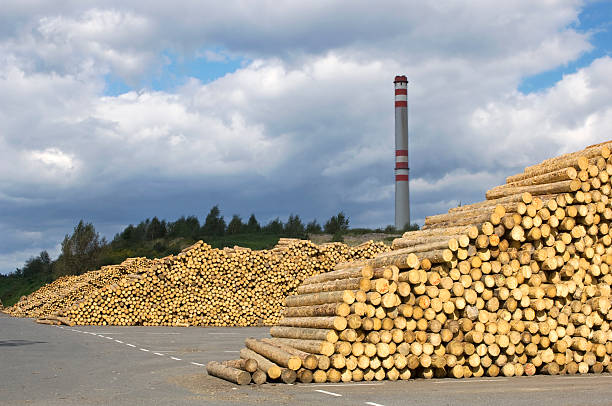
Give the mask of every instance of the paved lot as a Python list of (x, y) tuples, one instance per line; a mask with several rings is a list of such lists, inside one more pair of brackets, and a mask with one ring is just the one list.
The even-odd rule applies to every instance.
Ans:
[(607, 374), (596, 376), (547, 376), (450, 380), (413, 380), (406, 382), (374, 382), (347, 384), (301, 385), (266, 384), (260, 387), (252, 386), (240, 387), (206, 375), (204, 366), (208, 361), (236, 358), (246, 336), (261, 337), (268, 335), (268, 328), (176, 328), (154, 327), (59, 327), (35, 324), (32, 320), (11, 318), (0, 313), (0, 405), (293, 405), (429, 405), (612, 405), (612, 376)]

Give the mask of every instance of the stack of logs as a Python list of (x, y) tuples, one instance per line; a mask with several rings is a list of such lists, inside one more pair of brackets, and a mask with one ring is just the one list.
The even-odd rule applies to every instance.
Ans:
[(57, 319), (58, 313), (76, 301), (107, 285), (118, 282), (127, 275), (152, 265), (153, 261), (143, 257), (138, 258), (129, 258), (117, 265), (104, 266), (99, 270), (91, 271), (81, 275), (74, 275), (61, 277), (49, 284), (42, 287), (28, 296), (24, 296), (13, 306), (5, 310), (10, 314), (16, 317), (28, 317), (39, 318), (40, 322), (46, 324), (63, 324), (66, 320)]
[[(552, 159), (525, 169), (524, 173), (509, 177), (506, 184), (487, 192), (487, 201), (451, 209), (448, 214), (427, 217), (423, 231), (407, 232), (393, 242), (393, 251), (379, 255), (366, 263), (342, 264), (335, 271), (310, 277), (297, 290), (298, 295), (287, 297), (284, 317), (270, 331), (272, 338), (260, 340), (248, 339), (240, 359), (208, 372), (240, 384), (233, 376), (242, 370), (242, 362), (257, 362), (267, 381), (338, 382), (443, 377), (515, 376), (541, 374), (563, 374), (612, 372), (611, 288), (612, 282), (612, 208), (610, 203), (612, 166), (610, 142)], [(263, 381), (259, 372), (257, 382)]]
[[(66, 308), (54, 313), (37, 314), (40, 323), (55, 324), (101, 325), (228, 326), (273, 325), (280, 319), (285, 296), (295, 293), (297, 286), (307, 277), (332, 270), (337, 262), (371, 257), (390, 249), (383, 243), (369, 242), (356, 247), (339, 244), (323, 247), (315, 245), (309, 241), (284, 239), (277, 249), (258, 251), (237, 247), (221, 250), (212, 248), (201, 241), (174, 256), (148, 262), (117, 279), (84, 295), (78, 296), (70, 295), (70, 299), (54, 300), (53, 311), (61, 304)], [(57, 293), (57, 298), (62, 295), (53, 289), (43, 288)], [(38, 296), (51, 297), (46, 293)]]

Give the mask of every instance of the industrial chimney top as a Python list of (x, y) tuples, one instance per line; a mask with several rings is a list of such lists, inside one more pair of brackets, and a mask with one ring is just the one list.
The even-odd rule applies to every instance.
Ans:
[(404, 75), (400, 75), (402, 76), (396, 76), (394, 82), (394, 83), (403, 82), (408, 82), (407, 77)]

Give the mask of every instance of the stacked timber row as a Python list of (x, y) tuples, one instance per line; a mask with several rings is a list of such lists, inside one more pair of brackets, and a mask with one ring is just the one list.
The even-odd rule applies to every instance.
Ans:
[[(611, 288), (612, 282), (612, 208), (610, 203), (612, 166), (610, 142), (552, 159), (525, 169), (524, 173), (509, 177), (506, 184), (487, 192), (487, 201), (452, 209), (446, 214), (428, 217), (423, 230), (407, 233), (394, 241), (392, 250), (364, 263), (342, 264), (335, 271), (310, 277), (297, 290), (298, 295), (287, 297), (284, 318), (270, 331), (272, 339), (247, 340), (241, 359), (267, 360), (267, 381), (327, 382), (444, 377), (507, 376), (612, 372)], [(272, 365), (282, 372), (292, 370), (283, 376), (269, 372)], [(296, 356), (303, 361), (289, 366), (289, 356)], [(305, 365), (307, 355), (318, 360)]]
[(35, 314), (41, 323), (56, 324), (100, 325), (229, 326), (273, 325), (280, 319), (284, 297), (294, 293), (298, 285), (307, 277), (332, 270), (337, 262), (355, 259), (372, 258), (377, 254), (390, 249), (385, 244), (370, 242), (354, 248), (338, 243), (326, 246), (316, 246), (309, 241), (299, 240), (283, 240), (280, 246), (273, 250), (256, 251), (239, 247), (221, 250), (212, 248), (201, 241), (174, 256), (147, 262), (141, 267), (81, 296), (70, 295), (69, 300), (51, 287), (36, 296), (54, 297), (47, 292), (51, 291), (63, 300), (51, 300), (54, 311), (61, 304), (63, 310), (52, 313)]
[(104, 266), (99, 270), (91, 271), (81, 275), (74, 275), (61, 277), (49, 284), (42, 287), (28, 296), (24, 296), (13, 306), (7, 309), (7, 313), (17, 317), (27, 317), (40, 318), (40, 321), (46, 324), (59, 324), (63, 322), (57, 319), (58, 314), (68, 306), (97, 290), (111, 284), (116, 283), (125, 277), (142, 269), (150, 266), (155, 262), (143, 257), (138, 258), (129, 258), (117, 265)]

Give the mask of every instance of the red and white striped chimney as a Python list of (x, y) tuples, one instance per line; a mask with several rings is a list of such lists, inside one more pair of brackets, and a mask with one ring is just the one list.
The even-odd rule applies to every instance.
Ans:
[(399, 230), (410, 224), (409, 180), (408, 145), (408, 127), (407, 104), (407, 91), (408, 81), (405, 75), (395, 77), (394, 83), (395, 87), (395, 227)]

